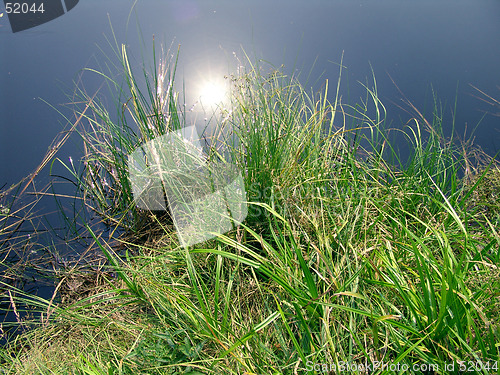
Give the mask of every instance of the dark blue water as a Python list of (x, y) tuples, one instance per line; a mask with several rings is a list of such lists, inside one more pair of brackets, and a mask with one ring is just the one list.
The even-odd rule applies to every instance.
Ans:
[[(142, 56), (152, 64), (150, 51), (153, 34), (157, 42), (181, 47), (177, 79), (185, 85), (187, 106), (193, 104), (199, 96), (200, 83), (210, 79), (219, 79), (234, 70), (238, 59), (245, 60), (244, 49), (252, 60), (262, 59), (278, 67), (284, 63), (286, 73), (297, 75), (303, 84), (318, 89), (329, 79), (332, 93), (339, 75), (339, 64), (343, 56), (342, 102), (353, 105), (366, 95), (360, 83), (371, 77), (371, 67), (377, 80), (379, 96), (387, 107), (389, 126), (401, 127), (411, 116), (399, 108), (403, 94), (420, 110), (430, 112), (433, 91), (441, 102), (445, 116), (444, 131), (449, 137), (453, 117), (456, 131), (460, 136), (467, 134), (482, 120), (475, 132), (475, 143), (492, 155), (500, 149), (500, 118), (489, 114), (500, 110), (481, 101), (472, 85), (496, 98), (500, 98), (500, 2), (496, 0), (453, 1), (435, 0), (380, 0), (364, 1), (342, 0), (276, 0), (272, 1), (198, 0), (161, 1), (157, 0), (82, 0), (70, 12), (52, 21), (28, 30), (12, 33), (6, 16), (0, 18), (0, 186), (9, 186), (32, 172), (39, 164), (51, 142), (67, 124), (56, 108), (71, 119), (72, 113), (65, 105), (83, 68), (101, 69), (105, 61), (104, 53), (113, 58), (107, 39), (113, 39), (110, 22), (118, 42), (127, 44), (138, 65)], [(81, 152), (81, 143), (74, 137), (68, 141), (59, 154), (61, 160), (77, 159)], [(84, 84), (90, 94), (100, 86), (103, 80), (94, 74), (84, 73)], [(55, 211), (54, 202), (48, 201), (38, 206), (40, 210)], [(48, 166), (39, 176), (40, 186), (48, 181)], [(52, 224), (57, 227), (59, 218), (54, 214)], [(458, 111), (452, 116), (455, 99)]]
[[(226, 1), (199, 1), (189, 0), (164, 2), (149, 0), (138, 1), (130, 15), (133, 1), (121, 0), (82, 0), (71, 12), (50, 22), (13, 35), (6, 17), (0, 18), (0, 185), (17, 182), (37, 166), (51, 141), (61, 129), (62, 117), (40, 99), (45, 100), (61, 110), (78, 72), (85, 67), (98, 67), (96, 59), (102, 63), (104, 58), (96, 45), (111, 53), (104, 36), (111, 36), (109, 19), (113, 25), (118, 41), (129, 43), (132, 52), (141, 57), (141, 45), (135, 22), (140, 24), (145, 42), (150, 45), (152, 35), (167, 44), (181, 45), (178, 75), (186, 84), (187, 98), (194, 101), (196, 83), (208, 76), (223, 76), (234, 65), (233, 52), (243, 59), (242, 46), (251, 57), (262, 58), (278, 66), (284, 64), (287, 72), (300, 71), (302, 81), (319, 87), (326, 77), (333, 83), (338, 79), (338, 65), (344, 53), (344, 101), (353, 105), (364, 92), (357, 82), (366, 80), (372, 64), (379, 86), (379, 94), (389, 108), (389, 117), (395, 121), (403, 115), (391, 105), (391, 101), (399, 102), (400, 95), (390, 80), (389, 74), (405, 95), (422, 111), (433, 87), (449, 115), (458, 88), (457, 132), (462, 134), (466, 122), (470, 130), (480, 119), (484, 111), (495, 110), (473, 96), (477, 93), (469, 84), (500, 98), (500, 43), (500, 3), (496, 1), (382, 1)], [(486, 116), (476, 132), (476, 143), (492, 154), (499, 148), (500, 137), (498, 117)], [(87, 85), (93, 89), (99, 82), (87, 74)]]

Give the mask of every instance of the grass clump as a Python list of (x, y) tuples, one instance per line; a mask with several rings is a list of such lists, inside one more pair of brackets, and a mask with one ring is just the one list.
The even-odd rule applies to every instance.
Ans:
[[(492, 209), (483, 199), (495, 197), (496, 165), (492, 160), (489, 169), (480, 169), (483, 165), (442, 134), (443, 117), (436, 107), (429, 120), (417, 111), (404, 130), (412, 153), (407, 160), (401, 160), (385, 129), (385, 108), (379, 99), (375, 81), (366, 87), (368, 99), (353, 107), (343, 103), (339, 95), (340, 76), (331, 102), (328, 82), (319, 94), (310, 94), (293, 78), (276, 69), (264, 74), (261, 66), (250, 64), (244, 74), (228, 78), (232, 81), (231, 103), (214, 116), (204, 135), (207, 159), (236, 165), (242, 172), (249, 208), (247, 219), (233, 230), (201, 244), (185, 248), (178, 241), (169, 216), (135, 208), (126, 163), (128, 154), (141, 144), (185, 125), (188, 117), (173, 90), (175, 58), (171, 69), (161, 60), (159, 69), (136, 76), (125, 48), (118, 48), (125, 86), (105, 75), (118, 96), (117, 116), (113, 118), (96, 96), (84, 96), (86, 128), (79, 130), (86, 150), (81, 166), (67, 165), (88, 207), (102, 217), (114, 233), (122, 232), (119, 250), (102, 233), (86, 228), (109, 262), (98, 289), (78, 300), (52, 305), (50, 319), (45, 319), (43, 326), (22, 336), (1, 352), (7, 373), (62, 373), (103, 374), (277, 374), (314, 373), (351, 363), (376, 373), (388, 373), (376, 363), (394, 364), (417, 374), (419, 366), (433, 364), (436, 373), (445, 373), (445, 364), (479, 360), (491, 367), (477, 372), (489, 373), (499, 355), (500, 332), (498, 327), (500, 239)], [(462, 175), (473, 164), (480, 176)]]

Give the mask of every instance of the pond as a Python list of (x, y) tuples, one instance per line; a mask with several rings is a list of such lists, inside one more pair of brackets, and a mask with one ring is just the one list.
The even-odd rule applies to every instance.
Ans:
[[(99, 70), (114, 57), (108, 42), (116, 37), (117, 43), (126, 43), (137, 65), (142, 57), (149, 59), (153, 36), (158, 44), (172, 47), (173, 53), (180, 46), (176, 80), (184, 86), (187, 107), (195, 104), (199, 98), (218, 95), (216, 84), (249, 56), (250, 61), (262, 60), (276, 67), (283, 66), (285, 74), (296, 75), (304, 86), (319, 90), (328, 78), (333, 88), (339, 77), (339, 65), (343, 64), (341, 91), (343, 103), (353, 105), (363, 99), (366, 92), (362, 85), (372, 81), (372, 70), (377, 81), (378, 93), (387, 110), (387, 126), (401, 129), (412, 116), (402, 99), (406, 98), (427, 115), (432, 111), (434, 93), (443, 110), (445, 135), (449, 137), (453, 128), (459, 138), (475, 137), (475, 143), (493, 156), (500, 148), (500, 110), (483, 93), (500, 99), (500, 43), (500, 3), (495, 0), (455, 1), (437, 0), (389, 0), (367, 1), (336, 0), (214, 1), (189, 0), (162, 2), (151, 0), (82, 0), (61, 16), (35, 27), (13, 33), (4, 7), (0, 7), (0, 84), (0, 187), (8, 188), (33, 172), (40, 164), (52, 142), (68, 124), (62, 115), (72, 120), (71, 104), (74, 85), (84, 68)], [(46, 227), (64, 227), (53, 201), (46, 200), (37, 207), (38, 215), (46, 217)], [(63, 160), (77, 160), (83, 151), (77, 136), (68, 140), (57, 156)], [(85, 88), (91, 93), (102, 87), (104, 80), (98, 75), (87, 72), (83, 75)], [(38, 175), (40, 186), (49, 181), (49, 164)], [(54, 289), (49, 288), (40, 293), (49, 297)], [(111, 112), (115, 103), (109, 98)], [(51, 242), (50, 236), (43, 241)]]

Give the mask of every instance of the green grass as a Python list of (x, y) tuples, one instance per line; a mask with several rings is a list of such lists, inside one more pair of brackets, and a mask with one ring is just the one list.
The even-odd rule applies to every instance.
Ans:
[[(126, 162), (128, 154), (141, 143), (186, 125), (186, 114), (174, 89), (176, 58), (153, 63), (161, 67), (148, 70), (143, 62), (138, 74), (124, 46), (115, 48), (122, 74), (118, 79), (100, 71), (117, 98), (116, 115), (97, 96), (77, 91), (85, 106), (76, 112), (84, 118), (77, 130), (86, 149), (82, 163), (64, 163), (86, 207), (99, 215), (113, 233), (120, 233), (120, 250), (107, 234), (86, 228), (109, 262), (107, 266), (91, 274), (67, 273), (61, 282), (61, 291), (68, 280), (94, 279), (91, 289), (66, 288), (64, 303), (31, 300), (46, 313), (38, 328), (25, 333), (0, 352), (5, 373), (82, 374), (287, 374), (320, 372), (322, 364), (398, 364), (402, 368), (434, 363), (442, 374), (445, 364), (460, 361), (482, 361), (493, 366), (500, 353), (500, 303), (499, 168), (493, 160), (480, 161), (471, 145), (447, 140), (442, 132), (444, 118), (437, 105), (428, 119), (417, 111), (403, 131), (412, 152), (408, 160), (400, 160), (385, 127), (385, 109), (379, 98), (375, 80), (366, 85), (367, 99), (351, 107), (339, 97), (340, 80), (332, 87), (328, 82), (320, 93), (311, 93), (281, 71), (249, 63), (244, 74), (231, 77), (232, 102), (210, 121), (215, 129), (209, 136), (208, 158), (213, 161), (233, 163), (243, 172), (250, 214), (237, 229), (185, 250), (179, 243), (168, 215), (138, 210), (133, 203)], [(381, 367), (373, 373), (395, 373)], [(388, 160), (397, 161), (397, 169)]]

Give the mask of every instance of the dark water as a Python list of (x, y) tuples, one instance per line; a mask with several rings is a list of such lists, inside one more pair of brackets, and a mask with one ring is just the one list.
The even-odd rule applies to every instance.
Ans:
[[(77, 6), (65, 15), (32, 29), (12, 34), (7, 17), (0, 17), (0, 187), (11, 185), (27, 175), (37, 167), (51, 142), (65, 125), (65, 120), (47, 102), (68, 116), (72, 113), (62, 105), (70, 101), (66, 94), (72, 94), (73, 82), (83, 67), (98, 68), (105, 59), (98, 46), (111, 56), (112, 52), (105, 38), (112, 38), (110, 21), (119, 44), (127, 43), (133, 56), (150, 58), (149, 51), (152, 37), (166, 45), (181, 46), (177, 78), (185, 84), (187, 105), (194, 103), (199, 95), (200, 82), (210, 79), (219, 79), (237, 65), (234, 55), (244, 60), (243, 48), (252, 59), (263, 59), (277, 66), (284, 64), (287, 74), (298, 74), (304, 84), (318, 88), (329, 78), (333, 89), (338, 77), (341, 58), (346, 69), (343, 74), (342, 91), (344, 103), (355, 104), (365, 93), (358, 81), (365, 82), (373, 67), (380, 97), (386, 105), (391, 126), (399, 127), (411, 117), (395, 105), (401, 103), (401, 94), (391, 80), (422, 112), (432, 104), (432, 90), (442, 102), (445, 115), (445, 133), (450, 132), (454, 101), (458, 101), (455, 122), (456, 132), (462, 136), (467, 126), (468, 134), (482, 118), (475, 132), (475, 142), (492, 155), (500, 149), (500, 118), (487, 113), (500, 111), (478, 99), (473, 85), (496, 98), (500, 98), (500, 2), (496, 0), (428, 0), (411, 1), (399, 0), (356, 1), (352, 0), (272, 0), (247, 1), (223, 0), (219, 1), (197, 0), (158, 1), (152, 0), (81, 0)], [(66, 161), (70, 155), (76, 160), (81, 153), (81, 146), (75, 137), (65, 145), (59, 156)], [(103, 80), (94, 75), (85, 74), (85, 85), (90, 92), (98, 88)], [(50, 211), (54, 209), (53, 202), (40, 205)], [(143, 43), (137, 30), (137, 23), (141, 27)], [(41, 174), (41, 180), (49, 173), (47, 168)]]
[[(463, 134), (465, 122), (471, 128), (481, 119), (482, 111), (495, 110), (472, 96), (478, 93), (468, 85), (473, 85), (493, 96), (500, 97), (500, 43), (500, 3), (496, 1), (425, 1), (350, 1), (199, 1), (189, 0), (164, 2), (149, 0), (138, 1), (129, 19), (130, 10), (134, 2), (129, 0), (82, 0), (71, 12), (50, 22), (29, 30), (12, 34), (6, 16), (0, 19), (0, 185), (14, 183), (36, 167), (51, 141), (61, 129), (62, 118), (41, 100), (45, 100), (62, 110), (60, 104), (68, 102), (63, 92), (71, 92), (71, 82), (82, 67), (97, 67), (96, 59), (104, 60), (96, 45), (100, 46), (109, 53), (104, 35), (110, 36), (110, 18), (119, 42), (127, 42), (135, 54), (140, 57), (141, 43), (137, 34), (136, 19), (140, 24), (145, 42), (149, 45), (153, 34), (157, 40), (181, 45), (179, 75), (185, 82), (189, 100), (195, 97), (196, 83), (208, 76), (223, 76), (234, 65), (233, 52), (242, 57), (241, 46), (251, 55), (269, 61), (277, 66), (284, 64), (287, 71), (300, 70), (303, 82), (309, 74), (309, 82), (318, 86), (327, 78), (335, 83), (338, 76), (338, 64), (344, 52), (344, 93), (349, 85), (349, 101), (352, 105), (363, 92), (357, 81), (365, 81), (372, 65), (378, 81), (380, 95), (390, 111), (388, 116), (396, 120), (401, 114), (389, 104), (401, 97), (387, 75), (392, 77), (404, 94), (422, 111), (433, 87), (448, 114), (458, 91), (457, 132)], [(499, 148), (500, 137), (498, 118), (487, 116), (476, 131), (476, 142), (492, 154)]]

